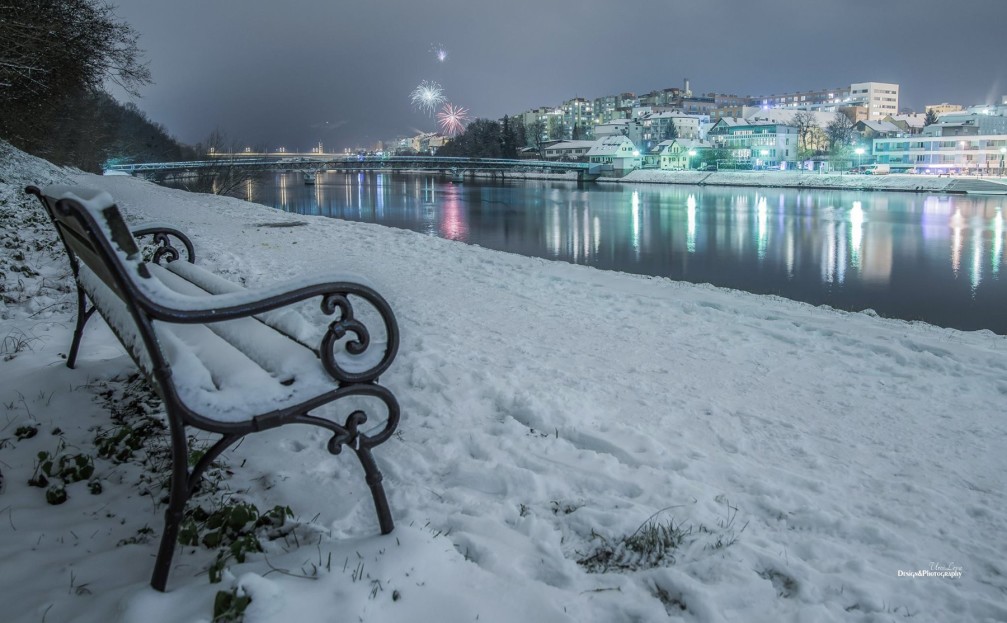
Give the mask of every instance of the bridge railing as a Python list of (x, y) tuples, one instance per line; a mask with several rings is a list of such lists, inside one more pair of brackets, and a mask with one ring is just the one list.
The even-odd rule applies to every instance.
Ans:
[(129, 172), (193, 170), (226, 167), (275, 168), (305, 168), (318, 170), (326, 168), (371, 168), (378, 167), (390, 169), (462, 169), (467, 170), (490, 169), (544, 169), (574, 171), (589, 171), (593, 165), (588, 163), (539, 160), (421, 156), (364, 156), (350, 155), (346, 156), (256, 157), (244, 157), (227, 155), (207, 160), (151, 163), (128, 163), (107, 165), (104, 170)]

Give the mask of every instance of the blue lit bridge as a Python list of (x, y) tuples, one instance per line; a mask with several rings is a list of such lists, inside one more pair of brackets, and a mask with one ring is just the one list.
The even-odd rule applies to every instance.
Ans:
[(576, 173), (578, 182), (593, 181), (605, 171), (604, 165), (575, 162), (451, 157), (337, 155), (286, 156), (280, 155), (220, 156), (206, 160), (173, 162), (116, 164), (106, 165), (105, 170), (137, 174), (214, 172), (229, 169), (240, 169), (246, 171), (297, 171), (304, 174), (306, 183), (313, 183), (316, 175), (324, 171), (357, 172), (377, 171), (381, 172), (422, 171), (451, 175), (457, 179), (476, 173), (488, 173), (503, 178), (508, 173)]

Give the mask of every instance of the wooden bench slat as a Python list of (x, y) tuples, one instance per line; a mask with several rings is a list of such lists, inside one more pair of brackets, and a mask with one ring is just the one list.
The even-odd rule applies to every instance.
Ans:
[[(255, 317), (236, 320), (206, 324), (208, 328), (232, 346), (240, 351), (283, 384), (296, 383), (298, 375), (303, 375), (305, 370), (321, 370), (316, 353), (264, 324)], [(164, 268), (157, 265), (148, 265), (150, 272), (167, 286), (177, 292), (192, 296), (212, 296), (208, 292)]]
[[(315, 351), (318, 337), (317, 327), (312, 326), (303, 315), (293, 309), (279, 309), (255, 315), (258, 319), (307, 347)], [(241, 286), (207, 271), (196, 265), (184, 262), (173, 262), (163, 267), (167, 270), (180, 276), (189, 282), (197, 285), (205, 291), (215, 294), (223, 294), (240, 292), (246, 289)]]

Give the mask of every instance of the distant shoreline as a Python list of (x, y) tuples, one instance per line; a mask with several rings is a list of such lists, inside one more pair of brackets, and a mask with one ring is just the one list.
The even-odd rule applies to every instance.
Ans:
[[(710, 172), (688, 171), (635, 170), (622, 177), (602, 177), (597, 179), (596, 183), (613, 184), (636, 183), (705, 186), (723, 186), (825, 190), (876, 191), (952, 194), (1007, 195), (1007, 177), (942, 176), (915, 174), (868, 175), (831, 173), (768, 171), (720, 171)], [(555, 174), (526, 172), (516, 173), (507, 172), (506, 179), (531, 179), (561, 181), (576, 181), (576, 173)], [(476, 173), (475, 179), (488, 179), (493, 176)]]
[(963, 194), (988, 194), (1007, 195), (1007, 178), (989, 178), (941, 176), (910, 174), (868, 175), (806, 172), (760, 171), (719, 171), (715, 172), (636, 170), (621, 178), (599, 178), (599, 182), (675, 184), (682, 185), (736, 186), (827, 190), (882, 191)]

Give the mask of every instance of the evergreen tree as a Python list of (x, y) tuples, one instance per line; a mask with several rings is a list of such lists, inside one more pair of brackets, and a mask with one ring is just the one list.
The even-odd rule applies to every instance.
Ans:
[(518, 155), (517, 152), (518, 142), (515, 129), (507, 115), (502, 120), (501, 135), (501, 156), (504, 158), (516, 159)]
[(924, 125), (927, 126), (935, 124), (938, 122), (938, 117), (934, 110), (932, 109), (926, 111), (924, 121)]
[(662, 140), (673, 140), (679, 138), (677, 128), (673, 121), (669, 121), (664, 130)]

